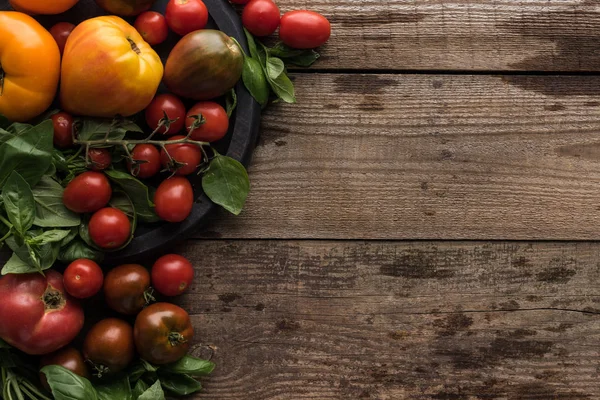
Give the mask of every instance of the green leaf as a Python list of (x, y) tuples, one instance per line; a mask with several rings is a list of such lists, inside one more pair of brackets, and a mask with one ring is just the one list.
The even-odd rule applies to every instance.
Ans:
[(202, 187), (207, 196), (215, 203), (221, 206), (237, 216), (242, 210), (249, 192), (250, 184), (247, 172), (243, 165), (238, 161), (228, 157), (217, 154), (211, 162), (202, 179)]
[(259, 58), (258, 55), (258, 50), (255, 39), (254, 38), (252, 34), (245, 28), (244, 29), (244, 30), (248, 44), (250, 55), (253, 58)]
[(98, 395), (96, 391), (89, 380), (79, 376), (61, 366), (55, 365), (50, 365), (42, 368), (41, 372), (45, 374), (55, 400), (98, 400)]
[(269, 49), (270, 56), (277, 57), (283, 59), (286, 64), (291, 64), (302, 67), (309, 67), (321, 57), (315, 50), (309, 49), (294, 49), (280, 42), (279, 41), (276, 45)]
[(5, 183), (2, 191), (2, 195), (6, 212), (9, 220), (17, 231), (22, 234), (29, 230), (33, 224), (35, 216), (35, 203), (33, 193), (29, 185), (18, 172), (12, 171)]
[(232, 88), (225, 97), (226, 107), (227, 116), (230, 117), (237, 106), (237, 95), (235, 89), (236, 88)]
[(160, 221), (154, 210), (154, 206), (149, 197), (149, 188), (143, 183), (134, 177), (127, 173), (116, 170), (106, 170), (105, 172), (112, 182), (122, 189), (129, 197), (134, 206), (138, 218), (142, 221), (150, 223)]
[(127, 373), (128, 376), (131, 383), (138, 381), (147, 371), (146, 370), (140, 361), (138, 359), (133, 365), (128, 368)]
[(146, 371), (151, 372), (155, 372), (159, 369), (158, 368), (147, 361), (143, 359), (140, 360), (141, 364), (145, 370)]
[(100, 385), (96, 387), (98, 398), (98, 400), (133, 400), (133, 397), (128, 378), (123, 378), (106, 384)]
[(80, 225), (80, 217), (65, 207), (63, 201), (63, 195), (64, 189), (60, 184), (48, 176), (44, 176), (40, 181), (33, 189), (33, 193), (35, 202), (36, 214), (34, 224), (41, 227), (71, 227)]
[(173, 394), (183, 396), (191, 394), (196, 392), (202, 389), (201, 383), (191, 377), (187, 375), (160, 374), (160, 381), (163, 388)]
[(39, 181), (47, 170), (51, 161), (53, 145), (53, 126), (52, 121), (48, 120), (24, 132), (21, 136), (15, 137), (7, 141), (0, 146), (0, 188), (3, 187), (10, 174), (14, 171), (18, 172), (31, 187), (35, 186)]
[(33, 125), (21, 123), (13, 123), (13, 124), (9, 126), (6, 130), (7, 132), (11, 133), (13, 137), (19, 136), (33, 128)]
[[(5, 340), (0, 339), (0, 349), (10, 349), (12, 348), (9, 344), (4, 341)], [(1, 114), (0, 116), (1, 118)]]
[[(0, 368), (13, 368), (17, 366), (17, 362), (15, 361), (14, 356), (8, 349), (9, 348), (0, 348)], [(0, 381), (0, 389), (1, 387), (2, 381), (1, 383)]]
[(268, 79), (277, 80), (285, 71), (285, 66), (284, 62), (280, 59), (275, 57), (269, 57), (266, 67)]
[(11, 133), (5, 130), (0, 128), (0, 144), (4, 143), (10, 139), (14, 137), (15, 136)]
[(32, 266), (25, 262), (14, 252), (2, 269), (1, 273), (2, 275), (13, 274), (19, 274), (39, 272), (39, 269), (34, 266)]
[(29, 242), (39, 245), (43, 245), (48, 243), (61, 242), (72, 232), (69, 230), (58, 230), (54, 229), (56, 230), (51, 230), (43, 232), (42, 234), (29, 239)]
[(242, 78), (244, 85), (257, 102), (264, 108), (268, 102), (270, 93), (270, 88), (259, 61), (253, 58), (245, 57)]
[(61, 247), (64, 247), (74, 240), (78, 235), (79, 234), (79, 230), (78, 227), (72, 227), (69, 232), (69, 233), (61, 242)]
[(207, 375), (211, 373), (215, 368), (215, 364), (209, 361), (201, 359), (186, 355), (181, 359), (174, 363), (163, 366), (161, 370), (172, 373), (177, 374), (186, 374), (192, 376)]
[[(138, 380), (135, 385), (132, 391), (133, 398), (139, 400), (139, 396), (140, 396), (150, 387), (142, 380)], [(160, 385), (160, 381), (157, 381), (159, 384)]]
[(142, 129), (131, 121), (118, 118), (112, 120), (104, 119), (97, 119), (87, 118), (82, 121), (81, 126), (78, 132), (78, 139), (84, 141), (108, 139), (113, 140), (122, 140), (128, 131), (137, 132), (143, 132)]
[(94, 249), (89, 246), (80, 239), (76, 239), (69, 243), (66, 247), (60, 251), (58, 258), (61, 262), (65, 263), (69, 263), (76, 260), (80, 258), (85, 258), (90, 259), (98, 263), (101, 263), (104, 257), (103, 252)]
[(274, 93), (283, 101), (289, 103), (296, 103), (295, 92), (293, 84), (285, 72), (285, 65), (281, 59), (267, 56), (266, 65), (265, 67), (266, 71), (267, 79)]
[(161, 386), (161, 383), (158, 379), (156, 382), (145, 391), (138, 397), (138, 400), (163, 400), (165, 399), (165, 395), (163, 390)]
[(10, 122), (4, 115), (0, 114), (0, 128), (3, 129), (7, 128), (10, 124)]

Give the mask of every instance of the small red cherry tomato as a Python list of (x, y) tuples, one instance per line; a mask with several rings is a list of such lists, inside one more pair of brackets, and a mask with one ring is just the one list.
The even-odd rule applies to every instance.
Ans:
[(120, 210), (112, 207), (108, 207), (100, 210), (93, 214), (89, 222), (88, 228), (91, 239), (96, 245), (103, 249), (115, 249), (124, 245), (130, 237), (131, 233), (131, 224), (126, 214)]
[(156, 130), (160, 122), (164, 117), (165, 111), (170, 121), (171, 119), (175, 122), (171, 122), (167, 133), (166, 127), (162, 126), (158, 132), (164, 134), (166, 133), (170, 135), (176, 134), (182, 130), (184, 126), (186, 113), (184, 104), (179, 98), (171, 94), (162, 94), (155, 97), (154, 99), (146, 109), (145, 114), (146, 122), (151, 130)]
[(205, 28), (208, 22), (208, 10), (205, 5), (201, 0), (170, 0), (168, 4), (167, 4), (165, 16), (169, 27), (177, 34), (183, 36), (191, 32)]
[(268, 36), (275, 32), (280, 23), (280, 11), (276, 4), (271, 0), (251, 0), (245, 7), (242, 13), (242, 20), (244, 27), (254, 35), (257, 36)]
[(112, 190), (108, 179), (104, 174), (99, 172), (87, 171), (77, 176), (68, 184), (63, 193), (63, 203), (68, 209), (77, 213), (89, 213), (94, 212), (106, 206), (110, 200), (112, 194)]
[(185, 258), (176, 254), (169, 254), (159, 258), (153, 265), (151, 273), (153, 287), (160, 293), (165, 296), (176, 296), (184, 293), (193, 280), (194, 274), (194, 270), (192, 264)]
[[(164, 149), (161, 150), (161, 164), (170, 171), (175, 172), (176, 175), (188, 175), (193, 173), (196, 171), (202, 160), (202, 151), (197, 145), (188, 143), (167, 144)], [(169, 141), (184, 139), (184, 136), (179, 135), (169, 138)]]
[(134, 148), (131, 153), (133, 160), (137, 162), (136, 165), (128, 164), (129, 169), (131, 174), (140, 178), (149, 178), (155, 175), (160, 171), (161, 167), (160, 153), (154, 145), (148, 144), (137, 144)]
[(111, 154), (108, 149), (104, 148), (93, 148), (89, 150), (88, 155), (91, 169), (95, 171), (101, 171), (106, 169), (110, 166), (112, 162), (111, 158)]
[(75, 27), (75, 25), (71, 23), (65, 22), (59, 22), (50, 28), (49, 32), (53, 37), (58, 45), (61, 55), (63, 54), (66, 43), (68, 38)]
[(282, 16), (280, 26), (279, 35), (281, 40), (287, 45), (293, 48), (304, 49), (316, 48), (324, 44), (329, 38), (331, 34), (331, 26), (328, 20), (322, 15), (313, 11), (301, 10), (288, 12)]
[(196, 104), (188, 111), (186, 121), (186, 128), (189, 128), (193, 124), (196, 119), (192, 116), (202, 115), (204, 122), (199, 128), (194, 129), (190, 136), (193, 140), (209, 142), (217, 141), (223, 138), (227, 133), (229, 126), (229, 118), (225, 109), (220, 105), (214, 102), (200, 102)]
[(158, 216), (162, 219), (169, 222), (180, 222), (186, 219), (190, 214), (192, 210), (194, 199), (193, 189), (187, 178), (175, 176), (168, 179), (162, 182), (157, 189), (154, 196), (155, 210)]
[(54, 145), (59, 148), (67, 148), (73, 146), (73, 125), (74, 121), (73, 117), (69, 114), (65, 112), (61, 112), (54, 114), (51, 118), (53, 122), (54, 133), (53, 140)]
[(139, 15), (134, 22), (134, 26), (146, 42), (152, 45), (158, 45), (166, 40), (169, 32), (167, 23), (165, 17), (160, 13), (152, 11), (147, 11)]
[(63, 278), (65, 288), (69, 294), (76, 298), (83, 299), (91, 297), (98, 293), (102, 287), (104, 278), (102, 270), (96, 262), (88, 259), (79, 259), (72, 262), (65, 270)]

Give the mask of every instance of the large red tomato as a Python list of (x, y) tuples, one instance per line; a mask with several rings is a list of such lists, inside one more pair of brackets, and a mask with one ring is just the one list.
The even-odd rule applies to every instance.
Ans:
[(83, 327), (84, 319), (84, 313), (79, 303), (68, 295), (64, 288), (62, 275), (54, 270), (47, 270), (44, 275), (38, 273), (24, 274), (8, 274), (0, 279), (0, 338), (27, 354), (42, 355), (53, 352), (70, 343)]

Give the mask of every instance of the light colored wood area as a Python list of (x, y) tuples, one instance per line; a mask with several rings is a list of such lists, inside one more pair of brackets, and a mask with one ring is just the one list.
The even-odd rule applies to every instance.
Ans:
[(201, 236), (231, 238), (429, 239), (597, 239), (600, 235), (600, 77), (403, 75), (296, 74), (295, 79), (299, 104), (272, 106), (263, 116), (262, 136), (250, 170), (252, 189), (245, 211), (237, 218), (221, 213)]
[(596, 0), (517, 1), (509, 0), (477, 1), (473, 0), (278, 0), (282, 12), (300, 8), (314, 9), (331, 18), (333, 35), (328, 45), (323, 50), (323, 59), (317, 64), (318, 68), (417, 70), (441, 70), (596, 71), (600, 70), (600, 56), (597, 49), (600, 45), (600, 3)]
[[(178, 300), (193, 314), (197, 342), (217, 348), (214, 358), (218, 366), (213, 376), (204, 380), (206, 391), (198, 398), (207, 399), (479, 399), (597, 399), (600, 395), (598, 372), (599, 313), (600, 245), (584, 243), (483, 243), (319, 241), (189, 241), (183, 253), (196, 265), (196, 279), (190, 293)], [(208, 354), (201, 347), (194, 354)]]

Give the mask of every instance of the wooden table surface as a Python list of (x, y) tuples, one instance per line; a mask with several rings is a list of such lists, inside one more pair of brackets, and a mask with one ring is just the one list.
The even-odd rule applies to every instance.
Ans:
[(321, 52), (323, 57), (312, 69), (293, 71), (299, 104), (271, 106), (263, 115), (261, 135), (250, 170), (252, 189), (245, 211), (238, 218), (219, 213), (206, 229), (177, 249), (194, 261), (198, 273), (192, 291), (179, 300), (193, 312), (197, 343), (214, 347), (217, 369), (205, 382), (202, 399), (451, 399), (600, 399), (600, 241), (600, 128), (600, 0), (277, 0), (282, 11), (310, 7), (331, 19), (334, 35)]

